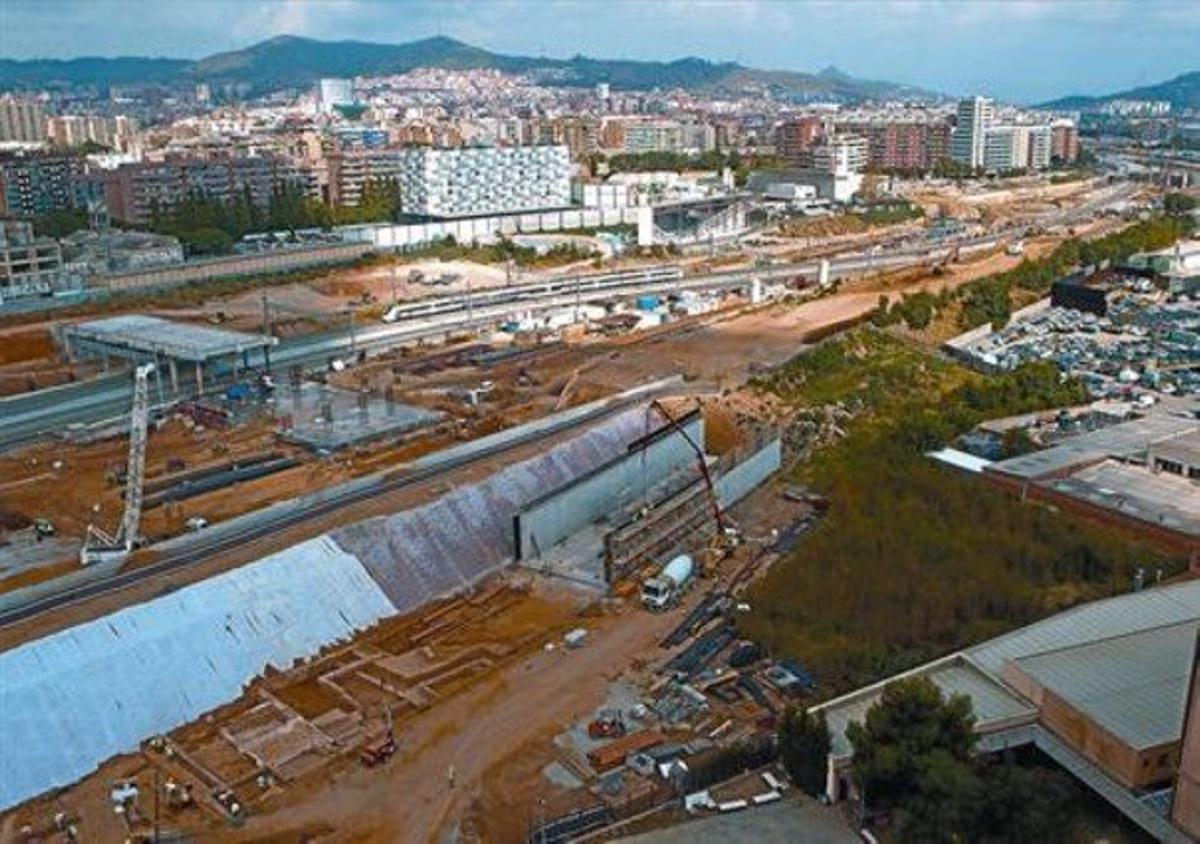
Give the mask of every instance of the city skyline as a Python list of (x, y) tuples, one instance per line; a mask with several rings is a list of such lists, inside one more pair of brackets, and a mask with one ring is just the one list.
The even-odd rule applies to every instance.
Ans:
[[(629, 2), (598, 4), (569, 0), (498, 0), (484, 3), (393, 0), (211, 0), (197, 16), (195, 4), (64, 0), (52, 4), (11, 0), (0, 11), (0, 28), (19, 37), (5, 40), (3, 58), (16, 59), (130, 55), (193, 58), (246, 46), (277, 34), (396, 43), (442, 34), (495, 52), (564, 58), (579, 54), (608, 59), (670, 60), (691, 55), (756, 68), (815, 72), (832, 64), (857, 77), (901, 82), (954, 95), (985, 91), (1009, 102), (1030, 103), (1072, 94), (1102, 94), (1160, 81), (1194, 69), (1194, 46), (1200, 39), (1200, 5), (1169, 0), (1146, 3), (1110, 0), (995, 2), (951, 2), (947, 0), (868, 0), (852, 4), (774, 0), (691, 2), (672, 0), (649, 7)], [(539, 26), (514, 25), (535, 17)]]

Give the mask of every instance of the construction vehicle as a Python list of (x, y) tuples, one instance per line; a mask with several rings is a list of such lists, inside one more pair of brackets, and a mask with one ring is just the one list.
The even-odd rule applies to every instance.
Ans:
[(56, 526), (52, 520), (45, 518), (38, 518), (34, 520), (34, 528), (37, 541), (41, 541), (44, 538), (52, 537), (56, 535)]
[(365, 744), (360, 753), (360, 762), (367, 767), (374, 767), (385, 762), (395, 754), (397, 747), (393, 731), (389, 728), (385, 734)]
[(627, 730), (623, 714), (620, 710), (606, 709), (600, 711), (596, 718), (589, 722), (587, 730), (590, 739), (617, 738), (625, 737)]
[(138, 542), (142, 511), (149, 402), (148, 378), (155, 370), (154, 363), (137, 366), (135, 373), (134, 395), (130, 414), (130, 440), (126, 478), (124, 515), (115, 535), (111, 535), (89, 523), (80, 554), (80, 561), (82, 566), (123, 560), (130, 554)]
[(695, 573), (695, 565), (692, 558), (686, 554), (675, 557), (656, 575), (646, 579), (643, 583), (642, 594), (643, 605), (652, 611), (664, 609), (674, 605), (693, 580)]

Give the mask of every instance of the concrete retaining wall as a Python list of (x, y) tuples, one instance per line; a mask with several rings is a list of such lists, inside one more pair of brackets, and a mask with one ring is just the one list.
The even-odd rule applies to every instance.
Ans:
[(775, 439), (714, 481), (714, 485), (721, 508), (728, 508), (749, 494), (781, 467), (782, 448), (780, 439)]
[[(635, 453), (622, 455), (569, 485), (533, 503), (515, 517), (516, 559), (533, 559), (572, 535), (625, 506), (645, 499), (647, 491), (665, 478), (697, 463), (695, 453), (684, 438), (673, 432), (663, 434)], [(694, 443), (703, 445), (703, 419), (698, 415), (682, 426)]]
[(458, 243), (487, 242), (494, 240), (497, 234), (510, 235), (521, 233), (551, 232), (574, 229), (637, 224), (637, 208), (621, 208), (573, 208), (542, 212), (461, 219), (412, 224), (368, 224), (357, 226), (340, 227), (338, 231), (347, 242), (368, 244), (375, 249), (411, 249), (453, 236)]

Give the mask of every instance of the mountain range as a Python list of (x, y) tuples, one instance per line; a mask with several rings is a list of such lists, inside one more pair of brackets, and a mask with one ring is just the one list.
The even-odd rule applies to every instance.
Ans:
[(1067, 110), (1085, 110), (1097, 107), (1109, 101), (1119, 99), (1159, 100), (1170, 101), (1173, 110), (1180, 110), (1188, 108), (1200, 109), (1200, 71), (1192, 71), (1160, 83), (1130, 89), (1102, 96), (1068, 96), (1042, 104), (1043, 108)]
[(140, 57), (13, 60), (0, 60), (0, 90), (90, 85), (103, 88), (113, 84), (206, 82), (215, 85), (242, 84), (255, 94), (311, 85), (316, 79), (402, 73), (420, 67), (471, 69), (482, 68), (529, 75), (550, 85), (588, 87), (604, 82), (616, 90), (683, 89), (713, 94), (770, 91), (773, 95), (798, 100), (939, 99), (936, 93), (895, 82), (857, 79), (833, 67), (817, 73), (757, 70), (729, 62), (715, 62), (693, 57), (668, 62), (599, 59), (577, 56), (567, 59), (504, 55), (441, 36), (400, 44), (385, 44), (354, 41), (325, 41), (282, 35), (239, 50), (219, 53), (197, 60)]

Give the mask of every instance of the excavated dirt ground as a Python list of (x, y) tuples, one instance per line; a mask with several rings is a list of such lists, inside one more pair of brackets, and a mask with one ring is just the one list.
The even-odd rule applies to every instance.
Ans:
[[(420, 354), (394, 352), (332, 378), (345, 388), (395, 388), (399, 400), (428, 405), (458, 419), (458, 428), (389, 444), (369, 445), (322, 459), (276, 440), (267, 417), (226, 429), (197, 432), (175, 418), (151, 434), (148, 449), (148, 479), (165, 476), (167, 458), (182, 460), (188, 470), (275, 450), (302, 460), (301, 466), (147, 511), (145, 525), (146, 536), (177, 535), (191, 515), (216, 521), (362, 474), (394, 466), (468, 436), (481, 435), (661, 377), (680, 373), (700, 392), (735, 390), (758, 371), (786, 361), (815, 339), (869, 317), (882, 294), (894, 298), (917, 289), (939, 290), (1014, 266), (1022, 259), (1000, 253), (952, 266), (940, 277), (915, 269), (848, 282), (837, 292), (796, 305), (779, 303), (748, 311), (731, 298), (727, 310), (635, 334), (535, 347), (529, 355), (483, 368), (445, 361), (446, 348), (424, 349), (438, 364), (422, 372)], [(58, 443), (35, 446), (0, 458), (0, 514), (26, 524), (34, 518), (52, 518), (63, 542), (78, 544), (88, 523), (115, 527), (122, 505), (122, 489), (111, 476), (124, 465), (127, 446), (124, 437), (83, 446)], [(46, 559), (25, 571), (0, 573), (0, 591), (61, 575), (73, 565), (47, 549)], [(437, 390), (477, 386), (485, 379), (495, 382), (494, 393), (478, 408), (467, 408), (460, 400), (438, 395)], [(1050, 250), (1059, 240), (1047, 237), (1027, 243), (1027, 254), (1038, 256)], [(306, 527), (280, 532), (282, 541), (294, 542), (319, 532)]]

